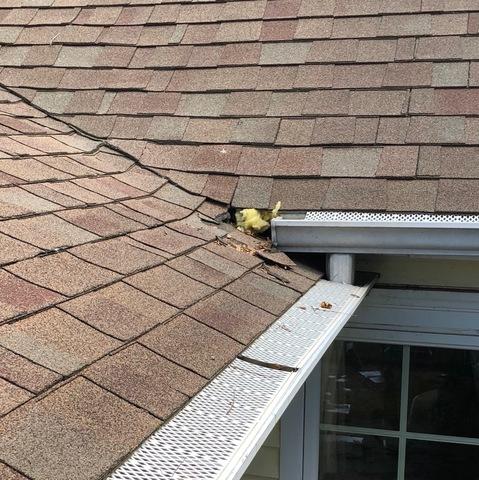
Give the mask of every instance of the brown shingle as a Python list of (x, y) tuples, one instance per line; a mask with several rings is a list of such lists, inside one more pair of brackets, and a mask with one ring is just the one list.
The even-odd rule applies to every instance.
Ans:
[(301, 0), (269, 0), (266, 5), (266, 8), (264, 14), (264, 18), (285, 18), (294, 17), (298, 14), (301, 3)]
[(314, 42), (309, 52), (307, 59), (308, 62), (351, 62), (355, 61), (358, 54), (358, 49), (359, 41), (356, 39), (350, 39), (346, 40), (319, 40)]
[(145, 137), (149, 139), (164, 140), (181, 140), (183, 136), (188, 123), (188, 118), (172, 117), (163, 116), (161, 117), (154, 117), (151, 123), (148, 131)]
[(234, 44), (226, 44), (221, 51), (221, 56), (218, 61), (218, 65), (247, 65), (249, 64), (253, 65), (259, 62), (261, 51), (261, 45), (258, 43), (244, 43)]
[(196, 212), (186, 218), (169, 224), (169, 228), (170, 228), (180, 233), (197, 238), (201, 240), (208, 241), (216, 240), (217, 238), (225, 235), (226, 233), (222, 228), (210, 223)]
[(183, 274), (188, 275), (206, 284), (216, 288), (222, 287), (234, 279), (232, 278), (222, 272), (215, 269), (203, 263), (194, 260), (185, 255), (174, 259), (168, 262), (167, 265)]
[(389, 34), (381, 32), (381, 17), (354, 17), (350, 18), (335, 18), (333, 23), (332, 38), (347, 38), (351, 37), (351, 32), (354, 32), (354, 37), (356, 38), (381, 36), (385, 36)]
[(376, 179), (353, 179), (341, 178), (341, 179), (331, 179), (327, 194), (323, 204), (323, 209), (366, 210), (384, 210), (387, 203), (387, 187), (386, 180)]
[(61, 301), (64, 297), (56, 293), (23, 280), (15, 276), (4, 270), (0, 270), (0, 286), (2, 294), (0, 301), (0, 321), (20, 315), (32, 312)]
[(28, 400), (33, 396), (30, 393), (23, 389), (1, 378), (0, 379), (0, 415), (5, 415), (12, 410)]
[(390, 15), (381, 17), (380, 26), (378, 32), (378, 36), (395, 36), (428, 35), (432, 34), (431, 15), (427, 14), (417, 14), (415, 15)]
[(28, 479), (19, 473), (11, 469), (11, 468), (4, 464), (0, 462), (0, 475), (3, 480), (28, 480)]
[(124, 217), (103, 207), (87, 208), (69, 210), (61, 212), (58, 215), (72, 224), (100, 236), (108, 236), (132, 231), (141, 229), (143, 225), (130, 219)]
[(281, 148), (274, 172), (275, 175), (303, 175), (318, 176), (321, 171), (322, 153), (322, 148), (318, 147), (299, 147), (294, 148)]
[(476, 113), (476, 107), (479, 101), (479, 89), (436, 89), (434, 93), (434, 99), (435, 113), (439, 115), (449, 115), (472, 114)]
[(294, 86), (300, 88), (310, 88), (331, 87), (333, 80), (333, 66), (329, 65), (301, 65), (298, 69), (298, 73), (295, 80)]
[(203, 243), (198, 239), (183, 235), (165, 227), (159, 227), (130, 234), (133, 238), (141, 242), (172, 254), (179, 254)]
[(62, 304), (61, 308), (98, 330), (121, 340), (127, 340), (137, 336), (171, 317), (176, 313), (176, 309), (121, 282), (80, 297)]
[(415, 180), (405, 181), (388, 181), (387, 188), (388, 204), (387, 209), (390, 211), (405, 211), (428, 212), (434, 211), (436, 201), (437, 189), (438, 185), (437, 181), (421, 180)]
[(258, 40), (260, 36), (262, 23), (259, 21), (252, 21), (248, 22), (227, 22), (221, 23), (215, 39), (216, 42), (245, 42)]
[(335, 91), (325, 90), (318, 90), (307, 93), (303, 114), (323, 114), (327, 115), (336, 114), (343, 115), (348, 113), (350, 100), (350, 92), (347, 90), (339, 90)]
[(214, 243), (208, 243), (204, 248), (209, 251), (238, 264), (243, 266), (247, 268), (252, 268), (262, 263), (262, 262), (259, 258), (244, 252), (236, 250), (234, 245), (226, 245)]
[(213, 289), (201, 283), (166, 266), (160, 266), (127, 278), (125, 281), (135, 287), (161, 300), (180, 308), (185, 308), (207, 295), (213, 293)]
[(110, 25), (114, 24), (121, 12), (122, 8), (120, 7), (109, 6), (107, 7), (83, 8), (80, 13), (76, 18), (74, 23), (82, 24), (87, 25)]
[(125, 274), (131, 273), (138, 270), (157, 265), (162, 262), (164, 258), (141, 249), (136, 246), (134, 241), (126, 237), (122, 237), (104, 241), (91, 243), (74, 248), (70, 250), (72, 254), (97, 265)]
[(401, 144), (405, 142), (410, 119), (406, 117), (383, 117), (379, 119), (379, 123), (377, 137), (377, 143), (394, 144)]
[[(99, 237), (87, 231), (77, 227), (53, 215), (47, 215), (40, 217), (33, 217), (3, 222), (0, 226), (0, 230), (14, 237), (44, 249), (50, 250), (56, 248), (75, 245), (93, 240)], [(22, 252), (21, 245), (18, 245), (18, 253)], [(5, 246), (6, 251), (2, 249), (4, 253), (8, 252), (7, 244)], [(31, 248), (28, 252), (32, 253)]]
[(138, 6), (140, 7), (124, 7), (121, 11), (121, 13), (115, 23), (117, 25), (142, 25), (147, 22), (153, 10), (153, 7)]
[(408, 98), (408, 92), (399, 90), (395, 91), (391, 90), (389, 91), (355, 91), (351, 93), (351, 99), (349, 113), (352, 115), (400, 115), (406, 111)]
[(281, 122), (279, 131), (275, 143), (278, 145), (308, 145), (311, 143), (311, 139), (315, 123), (313, 119), (302, 120), (296, 119), (283, 119)]
[(294, 38), (297, 27), (297, 21), (293, 20), (287, 21), (282, 20), (280, 21), (273, 21), (263, 22), (261, 31), (260, 41), (268, 41), (291, 40)]
[(373, 177), (376, 173), (379, 163), (381, 152), (381, 148), (324, 148), (323, 153), (321, 175), (335, 177)]
[[(185, 315), (181, 315), (165, 325), (159, 326), (139, 340), (149, 348), (169, 359), (208, 378), (212, 376), (233, 359), (244, 348), (241, 344)], [(197, 339), (203, 339), (199, 343)]]
[[(162, 221), (170, 221), (185, 217), (190, 213), (190, 210), (154, 197), (146, 197), (148, 198), (134, 199), (125, 201), (124, 205), (134, 210)], [(133, 229), (138, 231), (138, 228)]]
[(201, 322), (219, 331), (244, 344), (250, 343), (255, 337), (261, 333), (274, 321), (274, 317), (270, 314), (226, 292), (220, 292), (197, 303), (187, 310), (186, 313)]
[(168, 183), (158, 190), (154, 195), (154, 196), (164, 200), (168, 202), (188, 208), (194, 210), (201, 204), (205, 197), (194, 195), (170, 183)]
[(417, 176), (430, 176), (435, 177), (439, 176), (441, 164), (441, 146), (419, 146), (419, 154), (417, 170)]
[(305, 63), (307, 57), (312, 43), (304, 42), (290, 42), (288, 43), (279, 43), (263, 44), (259, 63), (263, 65), (299, 64)]
[(0, 343), (11, 350), (43, 366), (62, 374), (69, 374), (102, 356), (119, 345), (118, 342), (85, 325), (69, 315), (55, 308), (51, 308), (45, 311), (14, 323), (0, 327)]
[(57, 183), (50, 183), (48, 187), (56, 191), (88, 204), (97, 204), (109, 202), (108, 198), (99, 194), (92, 192), (81, 187), (72, 182), (59, 182)]
[(9, 188), (4, 188), (0, 190), (0, 217), (6, 218), (16, 216), (27, 214), (40, 213), (57, 210), (61, 207), (53, 203), (16, 187)]
[(270, 178), (248, 176), (248, 177), (243, 176), (239, 178), (237, 187), (231, 204), (236, 207), (251, 208), (257, 208), (261, 209), (268, 208), (270, 201), (271, 191), (274, 179)]
[(394, 177), (414, 177), (416, 174), (419, 151), (419, 147), (415, 146), (393, 146), (389, 147), (384, 147), (382, 150), (379, 165), (376, 174), (377, 176)]
[(426, 62), (420, 63), (401, 63), (393, 64), (395, 63), (388, 64), (385, 77), (384, 78), (384, 86), (430, 86), (432, 82), (432, 63)]
[(252, 118), (243, 118), (238, 121), (237, 125), (232, 134), (232, 141), (243, 143), (274, 143), (279, 127), (279, 119), (269, 118), (271, 119), (262, 118), (258, 119)]
[(279, 315), (293, 304), (299, 298), (299, 294), (295, 291), (285, 286), (280, 285), (254, 273), (249, 273), (240, 279), (226, 286), (225, 290), (275, 315)]
[(239, 175), (258, 175), (271, 176), (274, 170), (278, 156), (280, 150), (275, 148), (247, 147), (243, 147), (239, 163), (236, 172)]
[(0, 346), (0, 377), (5, 379), (29, 391), (36, 393), (40, 392), (60, 379), (60, 375), (39, 365), (38, 365), (15, 353)]
[(271, 101), (267, 110), (268, 112), (268, 116), (300, 116), (302, 112), (306, 98), (306, 94), (303, 92), (274, 92), (271, 97)]
[(354, 142), (359, 144), (364, 143), (375, 143), (378, 130), (379, 122), (379, 118), (356, 118), (356, 128), (354, 132)]
[(315, 18), (311, 19), (301, 19), (299, 20), (297, 29), (294, 36), (295, 39), (305, 39), (312, 38), (316, 39), (321, 38), (327, 38), (331, 37), (332, 30), (333, 26), (333, 19), (329, 18)]
[(224, 203), (230, 203), (236, 188), (239, 179), (233, 176), (223, 175), (213, 175), (209, 174), (208, 178), (204, 188), (202, 192), (203, 195), (214, 200)]
[(51, 9), (39, 9), (36, 14), (31, 21), (29, 25), (43, 25), (64, 24), (68, 24), (72, 22), (80, 12), (80, 8), (53, 8)]
[(469, 79), (469, 64), (466, 62), (458, 62), (456, 63), (434, 63), (433, 67), (432, 86), (438, 87), (467, 86)]
[(31, 402), (3, 419), (0, 425), (4, 434), (0, 439), (0, 458), (33, 478), (52, 479), (86, 480), (104, 475), (161, 423), (153, 417), (83, 378), (78, 378), (60, 388), (38, 402)]
[(204, 143), (226, 143), (230, 140), (232, 131), (236, 124), (236, 120), (226, 119), (205, 119), (193, 118), (189, 120), (183, 136), (183, 140), (186, 141)]
[(198, 248), (187, 255), (189, 257), (214, 269), (217, 271), (221, 272), (230, 278), (238, 278), (247, 270), (240, 265), (203, 248)]
[(138, 406), (161, 418), (167, 418), (188, 400), (188, 395), (193, 395), (206, 383), (205, 379), (169, 361), (138, 344), (135, 344), (113, 355), (100, 360), (86, 370), (85, 376), (101, 386), (133, 404)]
[(371, 64), (367, 65), (336, 65), (334, 69), (333, 87), (338, 88), (372, 88), (381, 86), (385, 71), (385, 65), (379, 64)]
[[(3, 234), (0, 234), (0, 264), (4, 264), (23, 259), (40, 253), (40, 250), (32, 246)], [(1, 222), (0, 226), (4, 232), (5, 230), (5, 222)], [(11, 222), (15, 222), (14, 220)]]
[(444, 178), (479, 178), (479, 164), (478, 159), (479, 151), (479, 147), (451, 147), (443, 146), (438, 153), (438, 158), (440, 165), (439, 175)]
[(232, 145), (201, 145), (195, 148), (197, 155), (189, 161), (189, 170), (211, 172), (217, 172), (232, 173), (236, 170), (242, 150), (242, 146)]
[(118, 275), (99, 267), (94, 266), (76, 258), (67, 253), (63, 252), (42, 257), (38, 257), (20, 262), (7, 267), (12, 273), (36, 284), (70, 296), (110, 282), (117, 278)]
[(440, 212), (449, 212), (454, 213), (463, 212), (470, 213), (479, 211), (479, 181), (475, 180), (463, 180), (441, 179), (439, 182), (436, 206), (436, 210)]
[(298, 70), (298, 66), (281, 66), (279, 67), (261, 67), (256, 88), (258, 90), (280, 90), (291, 89), (294, 84)]
[(363, 40), (359, 41), (356, 60), (358, 62), (393, 62), (395, 59), (397, 44), (397, 40)]
[(270, 104), (271, 92), (233, 92), (227, 95), (227, 100), (221, 113), (225, 116), (264, 116), (268, 110)]
[(222, 112), (228, 96), (227, 94), (183, 94), (176, 110), (176, 115), (185, 116), (196, 116), (200, 117), (205, 116), (219, 116)]
[(312, 144), (341, 144), (352, 143), (355, 137), (356, 121), (356, 117), (322, 117), (324, 118), (317, 118), (311, 141)]
[(463, 143), (465, 138), (465, 124), (464, 117), (412, 117), (410, 123), (406, 141), (409, 143)]
[(221, 20), (238, 20), (262, 18), (264, 14), (266, 4), (266, 0), (246, 0), (239, 2), (226, 2), (221, 12)]
[(272, 193), (270, 201), (270, 207), (274, 206), (277, 201), (281, 201), (283, 209), (300, 210), (307, 208), (314, 210), (318, 210), (322, 207), (328, 187), (330, 181), (323, 179), (319, 180), (310, 178), (312, 179), (275, 179), (273, 185)]

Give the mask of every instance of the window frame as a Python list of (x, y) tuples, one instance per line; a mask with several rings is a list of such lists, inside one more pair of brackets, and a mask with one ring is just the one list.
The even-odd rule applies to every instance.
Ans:
[[(414, 439), (431, 441), (444, 441), (450, 439), (457, 443), (478, 445), (479, 438), (470, 443), (465, 437), (453, 437), (449, 436), (406, 432), (407, 413), (403, 415), (403, 409), (407, 409), (408, 384), (403, 377), (409, 374), (410, 346), (431, 346), (441, 348), (451, 348), (479, 350), (479, 330), (471, 328), (473, 320), (478, 318), (479, 310), (479, 293), (473, 292), (391, 289), (374, 289), (354, 317), (338, 336), (337, 340), (357, 341), (373, 343), (382, 343), (403, 345), (403, 361), (402, 382), (405, 386), (401, 391), (401, 410), (399, 431), (379, 430), (367, 428), (335, 426), (337, 430), (367, 434), (393, 436), (399, 439), (398, 464), (398, 479), (404, 478), (406, 439)], [(280, 480), (309, 480), (318, 478), (319, 468), (319, 452), (320, 432), (325, 429), (320, 426), (320, 380), (321, 362), (319, 362), (281, 420)], [(451, 326), (446, 322), (454, 314), (454, 322)], [(386, 311), (388, 315), (388, 321), (384, 321)], [(399, 320), (407, 318), (405, 322)]]

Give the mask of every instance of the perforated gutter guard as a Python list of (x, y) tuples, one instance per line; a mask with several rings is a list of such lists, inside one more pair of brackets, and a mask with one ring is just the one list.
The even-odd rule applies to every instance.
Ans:
[(281, 250), (289, 252), (300, 252), (396, 254), (466, 256), (479, 256), (479, 215), (408, 214), (315, 211), (285, 216), (272, 220), (272, 243), (280, 246)]
[[(329, 346), (366, 296), (375, 281), (361, 287), (320, 280), (262, 335), (221, 373), (185, 407), (138, 448), (129, 459), (110, 476), (109, 480), (234, 480), (239, 479), (287, 407)], [(322, 301), (327, 306), (332, 308), (320, 308)]]

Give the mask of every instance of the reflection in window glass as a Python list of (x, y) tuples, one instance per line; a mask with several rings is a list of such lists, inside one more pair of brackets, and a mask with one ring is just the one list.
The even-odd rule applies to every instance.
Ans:
[(410, 381), (409, 388), (408, 421), (408, 431), (455, 436), (479, 437), (479, 356), (478, 352), (463, 350), (421, 347), (411, 347)]
[(320, 443), (321, 447), (320, 462), (320, 480), (396, 480), (397, 472), (398, 443), (397, 439), (384, 437), (326, 432), (321, 435)]
[(477, 480), (479, 473), (479, 446), (464, 445), (422, 441), (408, 440), (406, 448), (406, 469), (405, 480), (450, 480), (455, 478), (463, 480)]
[(355, 342), (344, 342), (336, 341), (328, 351), (323, 360), (321, 416), (323, 424), (329, 424), (388, 429), (398, 429), (401, 380), (402, 346)]

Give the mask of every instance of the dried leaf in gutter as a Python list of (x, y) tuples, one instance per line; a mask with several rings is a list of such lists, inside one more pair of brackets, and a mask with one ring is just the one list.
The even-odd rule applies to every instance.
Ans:
[(331, 309), (333, 305), (329, 302), (325, 301), (323, 301), (320, 303), (320, 307), (324, 309)]

